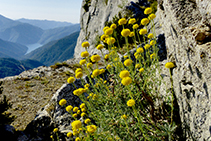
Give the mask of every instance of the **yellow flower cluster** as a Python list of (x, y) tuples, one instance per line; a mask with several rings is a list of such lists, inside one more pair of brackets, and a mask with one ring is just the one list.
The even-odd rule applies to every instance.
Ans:
[(132, 83), (132, 79), (129, 77), (124, 77), (121, 82), (124, 86), (126, 86)]
[(129, 77), (130, 74), (128, 70), (124, 70), (120, 72), (119, 77), (122, 79), (126, 77)]
[(149, 23), (149, 19), (147, 18), (143, 18), (141, 21), (142, 26), (143, 25), (147, 25)]
[(97, 126), (95, 125), (88, 125), (87, 128), (87, 132), (89, 133), (93, 133), (97, 130)]
[(131, 99), (127, 101), (127, 105), (130, 107), (134, 106), (135, 104), (135, 100), (133, 99)]
[(126, 66), (128, 66), (132, 65), (133, 61), (130, 59), (126, 59), (124, 62), (125, 67)]
[(74, 82), (75, 80), (75, 78), (73, 77), (69, 77), (67, 80), (68, 83), (70, 84)]
[(99, 50), (103, 49), (105, 47), (101, 44), (99, 44), (96, 48)]
[(73, 130), (76, 129), (78, 129), (82, 127), (82, 122), (80, 120), (76, 120), (72, 122), (71, 125)]
[(89, 55), (88, 51), (85, 51), (81, 53), (81, 57), (85, 57), (84, 58), (89, 56)]
[(109, 39), (108, 37), (106, 43), (109, 45), (111, 45), (115, 43), (116, 41), (114, 37), (110, 37)]
[(92, 55), (91, 58), (92, 63), (93, 62), (97, 62), (100, 61), (101, 58), (100, 57), (97, 53), (96, 55)]
[(170, 62), (167, 62), (165, 65), (166, 68), (171, 69), (169, 68), (174, 68), (175, 67), (174, 63)]
[(137, 21), (136, 20), (135, 18), (131, 18), (128, 22), (128, 24), (133, 24)]
[(125, 37), (129, 36), (130, 34), (130, 29), (123, 29), (121, 33), (122, 36)]
[(60, 107), (61, 106), (64, 106), (67, 102), (65, 99), (61, 99), (59, 102)]
[(141, 35), (147, 34), (147, 30), (145, 29), (141, 29), (139, 32), (140, 36)]
[(121, 18), (118, 22), (119, 25), (122, 25), (127, 24), (127, 20), (125, 18)]
[(84, 42), (82, 43), (82, 47), (86, 48), (90, 46), (89, 42), (85, 41), (87, 42)]
[(86, 92), (86, 89), (82, 88), (79, 88), (73, 91), (73, 93), (74, 95), (79, 96), (85, 92)]

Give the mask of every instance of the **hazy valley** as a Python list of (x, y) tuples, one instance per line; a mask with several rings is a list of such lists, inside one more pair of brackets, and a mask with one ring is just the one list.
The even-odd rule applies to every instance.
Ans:
[[(11, 76), (19, 74), (18, 72), (24, 71), (24, 69), (18, 69), (11, 64), (17, 64), (17, 66), (22, 65), (23, 62), (17, 60), (28, 60), (26, 59), (34, 60), (34, 65), (30, 65), (31, 61), (25, 61), (25, 66), (28, 70), (38, 66), (43, 65), (51, 65), (55, 63), (60, 61), (64, 61), (68, 59), (73, 58), (74, 50), (79, 34), (80, 28), (80, 24), (74, 24), (66, 22), (62, 22), (43, 20), (34, 20), (26, 19), (12, 20), (0, 15), (0, 58), (14, 58), (12, 59), (0, 59), (0, 64), (5, 64), (1, 66), (0, 72), (5, 72), (0, 75), (0, 79), (6, 76)], [(15, 73), (11, 73), (11, 70), (14, 70)]]

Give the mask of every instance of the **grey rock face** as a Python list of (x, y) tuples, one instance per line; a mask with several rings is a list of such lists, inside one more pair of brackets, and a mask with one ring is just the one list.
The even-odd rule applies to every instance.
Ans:
[[(106, 21), (111, 21), (115, 15), (117, 15), (121, 10), (122, 14), (123, 15), (124, 15), (123, 10), (119, 7), (122, 5), (123, 1), (121, 0), (108, 0), (107, 5), (104, 0), (92, 0), (91, 3), (91, 4), (87, 12), (83, 9), (85, 8), (81, 8), (80, 25), (81, 29), (80, 34), (78, 38), (76, 47), (75, 48), (74, 58), (79, 58), (82, 51), (85, 51), (85, 49), (81, 47), (82, 42), (87, 41), (90, 43), (90, 46), (88, 50), (89, 54), (93, 54), (95, 53), (102, 54), (95, 48), (96, 38), (99, 34), (100, 37), (103, 33), (103, 29)], [(85, 0), (83, 0), (82, 5), (82, 7), (85, 3)], [(127, 2), (131, 2), (131, 0), (127, 0), (124, 1)], [(139, 1), (137, 0), (132, 0), (133, 1)]]
[[(158, 19), (156, 25), (157, 32), (164, 33), (167, 50), (167, 60), (175, 63), (177, 67), (173, 69), (173, 75), (174, 89), (179, 106), (180, 110), (180, 114), (184, 129), (187, 140), (211, 140), (211, 119), (210, 121), (211, 113), (210, 109), (211, 103), (210, 104), (211, 92), (211, 40), (210, 36), (211, 30), (210, 31), (211, 11), (211, 2), (208, 0), (189, 0), (185, 1), (177, 0), (160, 0), (158, 5), (157, 18)], [(163, 70), (162, 75), (169, 78), (169, 74), (165, 73), (165, 69), (163, 65)], [(167, 81), (170, 79), (166, 79)], [(167, 62), (166, 60), (163, 61)]]

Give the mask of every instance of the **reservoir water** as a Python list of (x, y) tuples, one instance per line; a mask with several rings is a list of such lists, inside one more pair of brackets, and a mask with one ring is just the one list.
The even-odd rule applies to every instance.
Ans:
[(36, 49), (42, 46), (42, 44), (36, 43), (34, 44), (25, 45), (29, 48), (28, 49), (26, 53), (27, 54)]

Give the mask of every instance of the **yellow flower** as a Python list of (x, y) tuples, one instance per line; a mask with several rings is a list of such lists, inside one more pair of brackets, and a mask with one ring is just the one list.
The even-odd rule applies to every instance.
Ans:
[(151, 60), (152, 59), (157, 55), (154, 53), (150, 55)]
[(117, 28), (117, 25), (113, 23), (110, 27), (110, 28), (115, 29)]
[(80, 106), (81, 109), (86, 107), (85, 103), (82, 103)]
[(97, 53), (96, 55), (92, 55), (91, 58), (92, 63), (93, 62), (97, 62), (100, 61), (100, 57)]
[(92, 73), (93, 76), (95, 77), (99, 75), (100, 73), (99, 69), (95, 69)]
[(89, 133), (93, 133), (97, 130), (97, 126), (95, 125), (88, 125), (87, 128), (87, 132)]
[(136, 52), (139, 53), (143, 53), (144, 51), (145, 50), (141, 47), (139, 48), (138, 48)]
[(130, 73), (128, 72), (130, 71), (124, 70), (120, 72), (119, 77), (122, 79), (126, 77), (129, 77)]
[(124, 57), (125, 59), (129, 57), (127, 56), (126, 54)]
[(87, 41), (82, 43), (82, 47), (86, 47), (85, 48), (90, 46), (89, 42)]
[(53, 135), (52, 135), (49, 137), (53, 139)]
[(83, 73), (81, 72), (79, 72), (75, 74), (75, 77), (78, 79), (82, 77), (83, 75)]
[(89, 55), (88, 51), (85, 51), (81, 53), (81, 57), (85, 57), (84, 58), (89, 56)]
[(150, 45), (155, 45), (156, 43), (155, 39), (154, 41), (153, 39), (151, 42), (150, 40)]
[(152, 9), (149, 7), (144, 10), (144, 14), (148, 15), (149, 14), (152, 12)]
[(119, 25), (123, 25), (127, 23), (127, 20), (125, 18), (121, 18), (118, 22)]
[(79, 72), (82, 72), (82, 69), (81, 68), (77, 68), (75, 72), (75, 74)]
[(131, 59), (126, 59), (124, 62), (125, 67), (126, 66), (130, 66), (133, 62)]
[(69, 105), (66, 107), (66, 111), (69, 112), (73, 109), (73, 106)]
[(133, 24), (137, 21), (136, 20), (135, 18), (131, 18), (128, 23), (129, 24)]
[(106, 26), (103, 28), (103, 32), (105, 33), (105, 31), (110, 27)]
[(84, 86), (85, 88), (89, 88), (91, 86), (89, 84), (85, 84)]
[(106, 67), (106, 69), (110, 69), (112, 67), (109, 63)]
[(106, 71), (104, 69), (100, 69), (99, 72), (99, 74), (102, 74)]
[(142, 35), (147, 34), (147, 30), (145, 29), (140, 29), (139, 34)]
[(155, 18), (157, 16), (154, 14), (150, 14), (148, 17), (149, 20), (151, 20)]
[(81, 110), (82, 112), (86, 112), (86, 108), (82, 108)]
[(135, 33), (134, 32), (130, 32), (129, 38), (130, 37), (136, 36), (135, 35)]
[(170, 62), (167, 62), (165, 65), (165, 67), (170, 69), (171, 68), (175, 67), (174, 63)]
[(102, 83), (106, 84), (108, 82), (106, 80)]
[(87, 68), (90, 68), (94, 65), (92, 63), (87, 63)]
[(99, 50), (103, 49), (105, 47), (101, 44), (99, 44), (96, 48)]
[(130, 29), (124, 29), (121, 31), (121, 35), (124, 37), (126, 37), (130, 35)]
[(78, 130), (76, 129), (73, 130), (73, 134), (75, 137), (78, 133), (79, 134)]
[(113, 34), (113, 29), (111, 28), (109, 28), (105, 30), (105, 35), (109, 35)]
[(131, 99), (127, 101), (127, 106), (131, 107), (135, 105), (135, 100), (133, 99)]
[(59, 105), (62, 106), (66, 104), (68, 102), (64, 99), (62, 99), (59, 101)]
[(75, 141), (81, 141), (80, 137), (76, 137)]
[(73, 77), (69, 77), (67, 80), (68, 83), (70, 84), (74, 82), (75, 80), (75, 78)]
[(144, 68), (140, 68), (139, 71), (141, 74), (144, 70)]
[(72, 136), (72, 132), (68, 132), (67, 135), (67, 137), (71, 137)]
[(86, 124), (87, 124), (92, 121), (89, 119), (87, 119), (83, 122)]
[(136, 64), (135, 67), (136, 68), (140, 68), (140, 64)]
[(122, 84), (126, 86), (126, 85), (130, 85), (128, 84), (132, 83), (132, 79), (129, 77), (124, 77), (121, 82)]
[(78, 110), (77, 112), (78, 116), (80, 114), (80, 110)]
[(95, 100), (96, 100), (98, 96), (95, 94), (94, 94), (92, 99)]
[(72, 115), (75, 119), (78, 115), (76, 113)]
[(125, 114), (120, 117), (123, 119), (127, 119), (127, 116)]
[(149, 35), (148, 33), (148, 38), (153, 38), (153, 34), (151, 32)]
[(150, 45), (148, 44), (147, 43), (144, 47), (146, 50), (150, 48)]
[(103, 58), (107, 60), (109, 58), (109, 54), (107, 54), (104, 56), (105, 57)]
[(134, 24), (133, 27), (133, 29), (136, 29), (140, 26), (138, 24)]
[(74, 107), (73, 110), (73, 112), (76, 112), (80, 109), (78, 107)]
[(58, 132), (58, 128), (54, 128), (53, 132), (55, 133)]
[(141, 57), (141, 55), (137, 54), (135, 55), (134, 55), (136, 59), (142, 58)]
[(101, 37), (101, 41), (103, 41), (110, 36), (103, 34)]
[(86, 61), (85, 59), (81, 60), (80, 60), (79, 64), (82, 65), (83, 65), (87, 62)]
[(83, 112), (82, 114), (81, 112), (81, 117), (83, 117), (87, 114)]
[(149, 19), (147, 18), (143, 18), (141, 21), (142, 26), (143, 25), (147, 25), (149, 23)]
[(111, 37), (109, 38), (108, 38), (106, 43), (109, 45), (111, 45), (115, 43), (116, 42), (115, 38)]

